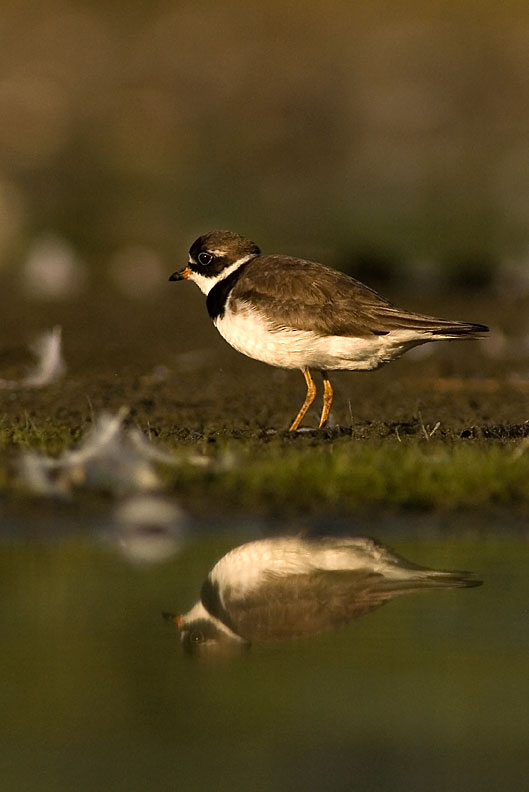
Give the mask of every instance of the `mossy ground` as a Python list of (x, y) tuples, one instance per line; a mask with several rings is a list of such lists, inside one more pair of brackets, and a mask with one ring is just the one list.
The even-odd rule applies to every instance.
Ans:
[(320, 444), (297, 443), (287, 446), (280, 441), (264, 445), (251, 441), (226, 443), (216, 455), (218, 462), (211, 470), (189, 466), (180, 467), (168, 475), (169, 486), (184, 498), (199, 504), (205, 493), (210, 504), (222, 502), (232, 507), (260, 511), (331, 511), (346, 512), (363, 506), (402, 507), (450, 509), (471, 506), (501, 505), (529, 507), (529, 454), (524, 453), (525, 446), (510, 447), (503, 444), (478, 443), (469, 445), (457, 445), (413, 439), (405, 442), (394, 440), (358, 442), (343, 437)]
[[(334, 375), (335, 397), (332, 428), (292, 434), (285, 431), (303, 398), (305, 386), (299, 373), (272, 369), (237, 354), (222, 341), (206, 317), (202, 296), (190, 288), (184, 297), (170, 290), (157, 304), (116, 301), (113, 296), (100, 294), (74, 304), (30, 306), (26, 303), (6, 305), (1, 375), (16, 380), (32, 360), (26, 346), (40, 332), (58, 324), (62, 325), (67, 373), (60, 382), (43, 389), (0, 390), (0, 486), (5, 495), (12, 491), (24, 496), (16, 477), (16, 461), (21, 452), (31, 450), (56, 456), (78, 444), (100, 412), (116, 413), (123, 405), (128, 408), (127, 424), (138, 426), (157, 446), (175, 456), (175, 464), (161, 467), (161, 475), (168, 491), (194, 511), (204, 513), (235, 508), (250, 512), (346, 512), (362, 506), (447, 509), (496, 506), (529, 510), (529, 451), (525, 453), (529, 413), (528, 358), (521, 341), (526, 306), (499, 305), (488, 297), (468, 308), (460, 304), (421, 307), (445, 315), (485, 321), (492, 325), (491, 337), (479, 342), (431, 345), (431, 355), (416, 357), (412, 353), (376, 372), (365, 374), (341, 373)], [(495, 326), (512, 335), (504, 357), (493, 356)], [(317, 424), (316, 409), (307, 416), (304, 426)]]
[[(362, 507), (456, 509), (464, 507), (504, 507), (529, 510), (529, 445), (526, 439), (506, 441), (477, 439), (455, 441), (417, 436), (399, 438), (397, 426), (393, 437), (360, 439), (343, 430), (315, 431), (293, 438), (284, 433), (273, 436), (211, 436), (186, 444), (168, 439), (155, 445), (168, 452), (175, 463), (158, 465), (164, 488), (197, 514), (207, 515), (217, 510), (290, 515), (327, 513), (346, 514)], [(6, 492), (14, 489), (23, 497), (24, 491), (17, 482), (15, 460), (20, 452), (31, 450), (55, 456), (75, 446), (80, 436), (78, 429), (52, 425), (35, 425), (30, 422), (24, 427), (1, 427), (0, 445), (9, 450), (0, 464), (0, 487)]]

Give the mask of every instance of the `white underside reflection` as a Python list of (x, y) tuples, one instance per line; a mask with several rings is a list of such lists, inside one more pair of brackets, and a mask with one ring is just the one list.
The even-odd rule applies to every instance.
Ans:
[(427, 590), (478, 586), (482, 583), (469, 572), (440, 571), (420, 566), (406, 560), (381, 543), (367, 537), (326, 537), (318, 538), (276, 537), (246, 543), (230, 551), (217, 562), (203, 583), (199, 600), (185, 615), (172, 617), (180, 631), (184, 650), (196, 656), (214, 656), (247, 649), (253, 642), (275, 642), (311, 636), (339, 627), (401, 595)]

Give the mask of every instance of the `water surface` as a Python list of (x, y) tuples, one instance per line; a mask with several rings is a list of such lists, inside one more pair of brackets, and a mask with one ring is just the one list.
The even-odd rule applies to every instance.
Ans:
[(482, 588), (436, 591), (403, 597), (333, 633), (292, 643), (253, 647), (249, 653), (220, 664), (203, 664), (183, 655), (176, 632), (160, 618), (163, 610), (185, 611), (197, 598), (201, 583), (212, 564), (229, 548), (279, 527), (241, 522), (192, 526), (191, 537), (174, 556), (156, 565), (132, 562), (99, 511), (87, 518), (66, 505), (62, 510), (35, 507), (34, 514), (5, 518), (0, 548), (2, 651), (0, 655), (0, 696), (2, 703), (0, 754), (2, 789), (42, 792), (66, 790), (223, 789), (289, 790), (295, 788), (350, 790), (489, 790), (523, 788), (529, 769), (528, 732), (529, 692), (528, 534), (520, 527), (493, 520), (460, 518), (455, 531), (448, 516), (372, 521), (354, 532), (377, 537), (414, 562), (438, 568), (469, 569), (484, 579)]

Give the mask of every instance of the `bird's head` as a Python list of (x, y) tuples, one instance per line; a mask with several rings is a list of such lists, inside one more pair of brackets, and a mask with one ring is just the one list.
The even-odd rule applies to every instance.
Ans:
[(218, 626), (213, 619), (205, 617), (187, 620), (185, 616), (181, 616), (170, 614), (163, 614), (166, 619), (173, 622), (179, 629), (182, 648), (185, 654), (202, 659), (209, 658), (229, 657), (240, 654), (247, 650), (250, 644), (246, 641)]
[(247, 238), (230, 231), (213, 231), (199, 237), (192, 245), (189, 252), (188, 264), (183, 270), (175, 272), (170, 276), (169, 280), (176, 281), (189, 279), (197, 283), (203, 293), (208, 294), (212, 287), (220, 280), (251, 259), (260, 255), (260, 250), (258, 246)]

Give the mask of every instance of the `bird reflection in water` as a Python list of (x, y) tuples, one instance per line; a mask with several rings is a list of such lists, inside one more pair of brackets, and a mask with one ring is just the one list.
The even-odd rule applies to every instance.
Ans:
[(222, 557), (212, 569), (202, 586), (199, 600), (185, 615), (164, 614), (179, 627), (183, 650), (198, 657), (229, 655), (248, 649), (252, 643), (280, 641), (310, 636), (339, 627), (401, 595), (434, 589), (478, 586), (482, 583), (469, 572), (440, 571), (419, 566), (404, 559), (379, 542), (366, 537), (342, 538), (325, 537), (319, 538), (278, 537), (254, 541), (235, 548)]

